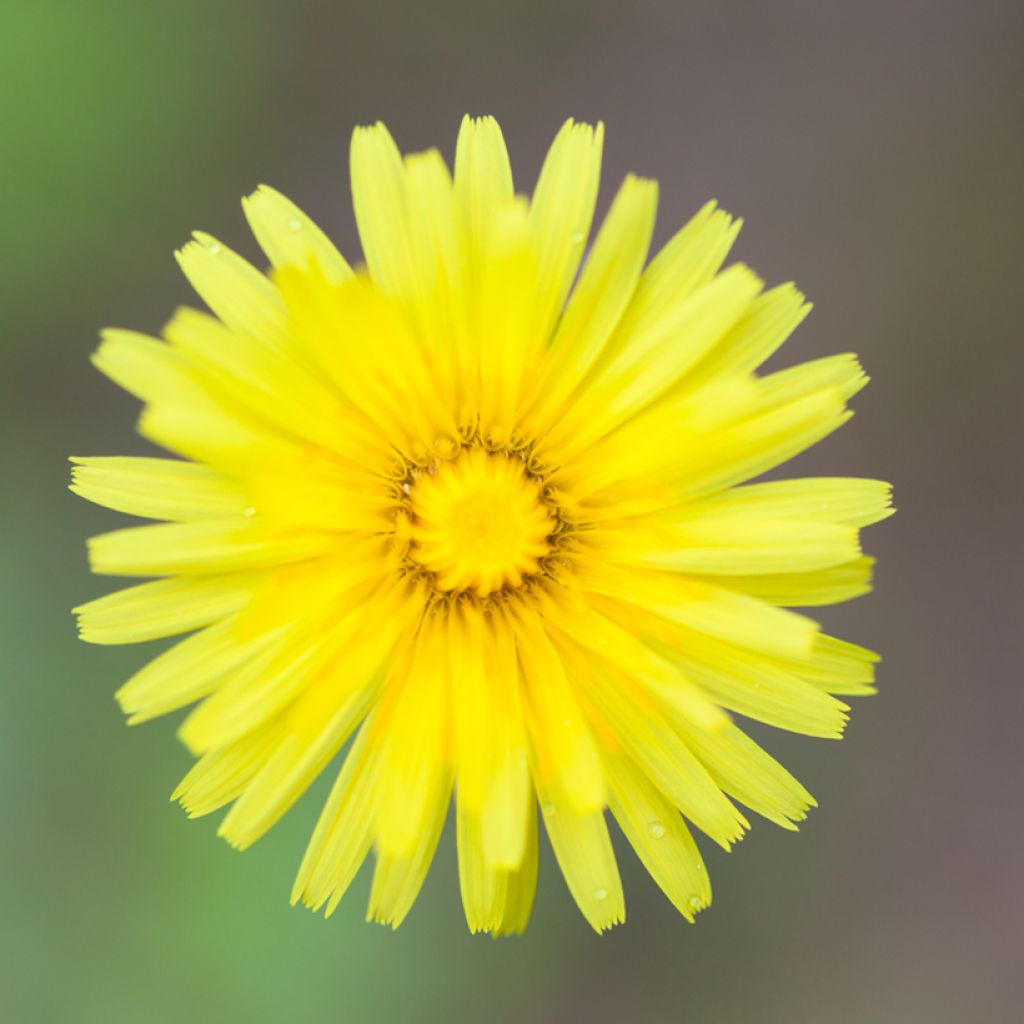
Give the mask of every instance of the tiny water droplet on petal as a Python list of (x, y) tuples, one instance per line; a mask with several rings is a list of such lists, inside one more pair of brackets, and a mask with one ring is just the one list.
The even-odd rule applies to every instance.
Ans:
[(608, 895), (608, 891), (604, 888), (599, 888), (594, 891), (594, 896), (596, 900), (601, 901), (605, 900)]
[(552, 817), (555, 813), (556, 809), (553, 803), (547, 802), (542, 805), (542, 813), (547, 817)]
[(243, 510), (243, 515), (246, 517), (252, 517), (256, 515), (256, 510), (254, 506), (246, 506)]
[(289, 229), (293, 232), (297, 232), (301, 230), (302, 226), (301, 221), (297, 218), (292, 217), (288, 222), (287, 225)]
[(648, 827), (652, 838), (659, 839), (665, 836), (666, 830), (664, 825), (661, 821), (655, 820), (650, 822)]

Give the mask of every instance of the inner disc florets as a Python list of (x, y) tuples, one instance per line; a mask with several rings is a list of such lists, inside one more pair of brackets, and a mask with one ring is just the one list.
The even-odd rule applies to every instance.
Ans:
[(443, 591), (471, 591), (482, 597), (509, 586), (519, 586), (524, 578), (537, 572), (543, 559), (551, 552), (550, 539), (558, 524), (543, 499), (539, 481), (527, 473), (521, 457), (474, 447), (465, 449), (453, 460), (440, 463), (433, 471), (420, 474), (410, 489), (411, 541), (410, 558), (432, 574), (437, 588)]

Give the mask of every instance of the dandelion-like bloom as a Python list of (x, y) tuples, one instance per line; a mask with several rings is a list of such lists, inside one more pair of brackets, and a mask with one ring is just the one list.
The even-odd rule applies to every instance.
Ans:
[(745, 483), (817, 442), (847, 420), (846, 402), (866, 381), (853, 355), (829, 357), (763, 376), (755, 373), (809, 310), (794, 286), (769, 289), (744, 265), (720, 270), (740, 225), (709, 203), (645, 267), (658, 194), (654, 182), (627, 176), (584, 260), (598, 188), (602, 130), (568, 122), (553, 141), (531, 200), (515, 195), (506, 149), (494, 119), (464, 120), (452, 178), (436, 150), (403, 159), (383, 125), (355, 131), (351, 149), (352, 196), (367, 268), (353, 270), (318, 228), (287, 199), (265, 186), (243, 201), (246, 216), (273, 269), (269, 278), (201, 232), (177, 254), (183, 271), (214, 315), (181, 309), (158, 340), (118, 329), (105, 334), (95, 365), (145, 403), (139, 432), (180, 458), (75, 458), (73, 489), (95, 503), (163, 522), (104, 534), (89, 543), (97, 573), (156, 578), (78, 607), (82, 639), (104, 645), (191, 634), (148, 664), (117, 693), (132, 724), (193, 704), (179, 735), (198, 760), (173, 794), (193, 816), (230, 806), (219, 833), (241, 849), (265, 834), (353, 737), (298, 873), (292, 898), (331, 913), (372, 848), (376, 857), (368, 916), (398, 926), (418, 895), (454, 796), (461, 895), (470, 929), (506, 934), (524, 929), (534, 900), (541, 820), (572, 896), (597, 931), (624, 919), (623, 894), (604, 811), (609, 810), (655, 881), (687, 919), (709, 904), (711, 891), (690, 824), (727, 849), (749, 826), (739, 803), (787, 829), (805, 817), (813, 797), (733, 722), (733, 713), (806, 735), (839, 737), (849, 709), (835, 695), (870, 693), (874, 654), (821, 633), (813, 621), (786, 608), (841, 602), (869, 590), (871, 560), (861, 554), (857, 529), (889, 514), (889, 488), (878, 481), (838, 478)]

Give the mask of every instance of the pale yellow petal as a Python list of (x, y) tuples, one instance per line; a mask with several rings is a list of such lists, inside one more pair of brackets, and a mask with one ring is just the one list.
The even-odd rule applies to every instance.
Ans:
[(735, 220), (711, 200), (656, 254), (645, 270), (629, 308), (621, 323), (612, 349), (616, 351), (622, 346), (630, 344), (635, 336), (645, 331), (713, 278), (725, 260), (742, 226), (742, 220)]
[(679, 813), (627, 756), (619, 752), (606, 752), (604, 760), (609, 786), (609, 803), (617, 822), (649, 873), (677, 909), (690, 921), (711, 903), (711, 889), (707, 871), (697, 846)]
[(530, 232), (538, 269), (538, 287), (535, 299), (535, 322), (541, 335), (547, 335), (559, 314), (581, 261), (592, 220), (598, 191), (603, 140), (603, 125), (592, 126), (575, 123), (570, 119), (562, 126), (546, 157), (530, 204)]
[[(661, 706), (671, 707), (670, 700), (656, 699), (622, 673), (611, 674), (589, 666), (585, 658), (577, 656), (571, 663), (579, 686), (603, 720), (607, 732), (623, 747), (667, 798), (712, 839), (727, 849), (741, 838), (748, 824), (671, 725)], [(717, 725), (710, 729), (703, 725), (692, 725), (696, 732), (714, 732), (726, 727), (726, 719), (719, 713)]]
[(251, 658), (257, 656), (277, 638), (276, 630), (248, 640), (241, 639), (235, 632), (237, 617), (216, 623), (180, 642), (149, 662), (120, 688), (115, 695), (130, 724), (137, 724), (178, 709), (205, 697), (217, 687), (227, 675)]
[(510, 201), (513, 196), (513, 180), (508, 154), (500, 127), (493, 117), (474, 118), (466, 115), (462, 121), (456, 148), (454, 178), (456, 195), (473, 251), (479, 252), (477, 241), (484, 231), (494, 208)]
[(537, 811), (532, 799), (526, 813), (525, 850), (520, 867), (507, 873), (504, 908), (501, 920), (493, 930), (494, 935), (518, 934), (524, 931), (529, 921), (535, 896), (538, 872), (538, 842)]
[(847, 601), (867, 593), (871, 590), (874, 558), (861, 557), (826, 569), (804, 572), (756, 575), (738, 575), (729, 577), (729, 586), (769, 603), (791, 607), (813, 607)]
[(827, 738), (838, 738), (845, 727), (848, 707), (801, 677), (800, 663), (752, 652), (714, 638), (687, 630), (679, 633), (672, 656), (686, 673), (725, 708), (789, 731)]
[(355, 214), (366, 263), (375, 282), (387, 294), (406, 299), (411, 295), (414, 277), (408, 228), (408, 208), (405, 187), (405, 175), (401, 155), (391, 136), (382, 123), (373, 126), (356, 128), (352, 137), (350, 151), (351, 187)]
[(810, 312), (812, 307), (792, 284), (784, 284), (768, 290), (756, 298), (745, 314), (734, 326), (704, 357), (687, 376), (684, 387), (693, 390), (721, 377), (750, 373), (759, 367), (770, 355), (776, 351)]
[(471, 932), (492, 931), (499, 927), (504, 913), (508, 872), (487, 863), (484, 852), (482, 831), (479, 813), (469, 808), (460, 795), (457, 801), (456, 824), (460, 892), (467, 923)]
[(543, 622), (535, 609), (525, 602), (514, 610), (519, 659), (524, 687), (527, 718), (535, 763), (534, 775), (549, 787), (557, 785), (562, 797), (574, 808), (582, 812), (599, 810), (604, 804), (604, 786), (599, 757), (589, 726), (582, 713), (558, 651), (554, 647)]
[(199, 817), (216, 811), (239, 797), (270, 759), (280, 742), (281, 734), (281, 723), (275, 720), (237, 740), (204, 754), (193, 766), (172, 793), (171, 799), (179, 802), (190, 817)]
[(254, 235), (274, 267), (296, 266), (302, 268), (317, 266), (332, 285), (352, 276), (352, 270), (334, 245), (323, 232), (297, 205), (270, 186), (262, 185), (253, 193), (242, 200), (243, 210)]
[(429, 815), (415, 841), (415, 845), (408, 857), (396, 858), (378, 850), (367, 915), (367, 919), (397, 928), (406, 917), (421, 889), (431, 862), (444, 824), (450, 796), (450, 776), (429, 810)]
[(378, 777), (377, 814), (376, 828), (378, 849), (383, 855), (403, 860), (411, 856), (429, 819), (434, 813), (436, 804), (450, 788), (450, 672), (448, 663), (447, 636), (443, 619), (428, 614), (420, 625), (411, 662), (403, 678), (394, 678), (389, 684), (395, 695), (388, 695), (378, 723), (382, 748)]
[(521, 863), (526, 843), (526, 811), (532, 800), (527, 760), (527, 743), (520, 699), (515, 642), (504, 616), (493, 616), (486, 622), (478, 609), (466, 605), (449, 612), (449, 654), (452, 670), (453, 699), (452, 703), (459, 801), (473, 814), (487, 866), (514, 869)]
[[(660, 317), (648, 319), (636, 326), (626, 345), (587, 381), (578, 399), (561, 418), (541, 446), (542, 453), (551, 450), (553, 459), (566, 460), (626, 421), (665, 393), (743, 316), (761, 288), (761, 281), (744, 266), (736, 265), (664, 311)], [(573, 309), (575, 294), (566, 315)]]
[(233, 845), (242, 849), (254, 842), (288, 810), (337, 753), (377, 700), (382, 677), (393, 651), (411, 641), (410, 625), (420, 611), (414, 593), (404, 581), (384, 585), (367, 603), (355, 625), (362, 643), (353, 646), (351, 630), (341, 628), (321, 652), (315, 675), (308, 675), (304, 691), (288, 710), (284, 730), (284, 738), (271, 759), (226, 816), (218, 832)]
[(655, 182), (627, 176), (600, 230), (552, 339), (547, 365), (541, 368), (537, 380), (537, 395), (526, 421), (542, 436), (561, 413), (563, 404), (597, 359), (632, 297), (641, 273), (653, 230), (657, 201), (657, 187)]
[(198, 231), (193, 234), (194, 239), (176, 252), (179, 265), (193, 287), (214, 314), (230, 329), (257, 339), (267, 345), (276, 346), (285, 344), (287, 338), (284, 306), (278, 291), (267, 278), (234, 252), (209, 235)]
[(327, 916), (334, 911), (370, 851), (373, 837), (375, 782), (378, 747), (368, 742), (373, 720), (369, 718), (361, 727), (348, 753), (321, 814), (300, 866), (291, 896), (292, 904), (300, 900), (311, 909), (318, 910), (327, 902)]
[(636, 524), (609, 525), (591, 534), (593, 548), (617, 564), (640, 565), (677, 572), (730, 576), (763, 573), (808, 572), (849, 562), (861, 555), (857, 528), (829, 522), (719, 516), (711, 512), (706, 515)]
[(730, 725), (721, 730), (710, 732), (692, 728), (689, 723), (678, 721), (678, 726), (688, 745), (702, 761), (711, 775), (728, 793), (751, 809), (784, 828), (793, 829), (796, 822), (803, 820), (816, 801), (795, 778), (738, 728)]
[(554, 853), (571, 894), (582, 914), (595, 930), (600, 933), (625, 920), (624, 898), (618, 868), (602, 810), (580, 812), (568, 801), (557, 787), (553, 788), (538, 778), (537, 787), (544, 822)]
[(178, 521), (243, 516), (249, 503), (243, 488), (207, 467), (178, 460), (131, 457), (73, 458), (71, 490), (89, 500), (124, 513), (149, 518)]
[(266, 528), (240, 518), (236, 520), (206, 520), (135, 527), (110, 532), (90, 539), (89, 553), (92, 570), (97, 574), (132, 576), (180, 575), (208, 575), (266, 568), (309, 558), (328, 551), (333, 542), (328, 535), (288, 532)]
[(145, 583), (121, 590), (78, 606), (74, 609), (81, 639), (91, 643), (104, 644), (134, 643), (188, 632), (211, 624), (238, 612), (250, 602), (260, 582), (260, 576), (255, 574), (236, 574), (231, 576), (168, 579)]

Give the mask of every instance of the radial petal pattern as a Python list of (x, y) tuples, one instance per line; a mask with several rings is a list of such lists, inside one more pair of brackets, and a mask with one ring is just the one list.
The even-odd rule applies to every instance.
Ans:
[(131, 723), (193, 705), (179, 734), (197, 760), (174, 794), (191, 816), (228, 808), (219, 833), (240, 849), (260, 838), (334, 760), (341, 766), (294, 883), (293, 900), (332, 912), (365, 859), (374, 854), (369, 917), (396, 927), (414, 905), (453, 803), (461, 892), (469, 928), (503, 934), (523, 930), (531, 914), (542, 824), (575, 903), (598, 932), (624, 919), (624, 896), (608, 827), (613, 818), (655, 881), (688, 920), (710, 903), (711, 891), (692, 828), (728, 850), (749, 828), (748, 811), (793, 829), (815, 800), (734, 722), (734, 714), (807, 735), (838, 738), (848, 715), (840, 696), (872, 693), (873, 653), (822, 634), (813, 621), (789, 609), (845, 601), (869, 590), (872, 562), (859, 548), (859, 530), (891, 513), (887, 484), (835, 477), (748, 483), (836, 430), (866, 379), (853, 355), (834, 356), (765, 375), (758, 372), (810, 308), (791, 284), (769, 289), (742, 264), (722, 269), (740, 224), (709, 203), (648, 263), (658, 193), (654, 182), (627, 176), (589, 245), (600, 174), (603, 131), (569, 121), (555, 138), (530, 199), (516, 193), (502, 135), (494, 119), (464, 120), (451, 175), (437, 151), (403, 157), (383, 125), (356, 130), (351, 145), (352, 194), (366, 266), (350, 265), (309, 218), (275, 190), (261, 186), (242, 206), (272, 268), (266, 275), (202, 232), (178, 252), (180, 266), (211, 312), (178, 311), (158, 340), (120, 329), (105, 332), (95, 365), (145, 404), (138, 430), (176, 458), (75, 458), (72, 489), (89, 500), (157, 523), (113, 531), (89, 542), (95, 572), (147, 580), (77, 608), (83, 640), (107, 645), (189, 634), (141, 669), (117, 694)]

